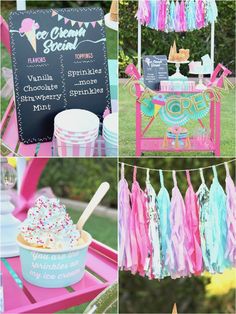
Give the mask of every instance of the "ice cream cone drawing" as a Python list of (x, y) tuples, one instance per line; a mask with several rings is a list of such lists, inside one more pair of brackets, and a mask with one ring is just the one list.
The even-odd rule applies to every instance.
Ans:
[(29, 18), (24, 18), (26, 19), (22, 20), (21, 27), (19, 30), (19, 33), (25, 35), (30, 43), (35, 52), (37, 52), (37, 46), (36, 31), (39, 27), (39, 24), (34, 21), (33, 19)]

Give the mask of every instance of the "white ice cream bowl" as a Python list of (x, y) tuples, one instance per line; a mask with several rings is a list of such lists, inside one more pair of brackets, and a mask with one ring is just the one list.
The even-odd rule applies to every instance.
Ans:
[(60, 288), (72, 285), (80, 281), (84, 276), (86, 260), (88, 248), (92, 241), (91, 235), (87, 231), (82, 231), (82, 237), (85, 243), (74, 248), (62, 249), (64, 250), (55, 249), (39, 248), (27, 245), (20, 234), (16, 239), (20, 249), (20, 256), (23, 278), (30, 283), (40, 287), (51, 288)]

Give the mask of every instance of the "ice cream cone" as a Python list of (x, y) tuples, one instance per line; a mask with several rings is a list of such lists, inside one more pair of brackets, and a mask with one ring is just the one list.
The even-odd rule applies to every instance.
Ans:
[(32, 47), (37, 54), (36, 43), (36, 31), (34, 30), (30, 30), (32, 31), (25, 32), (25, 34)]
[(172, 314), (179, 314), (177, 312), (177, 308), (176, 303), (175, 303), (172, 310)]
[(110, 12), (110, 19), (115, 22), (118, 22), (118, 4), (116, 0), (113, 0), (111, 5)]

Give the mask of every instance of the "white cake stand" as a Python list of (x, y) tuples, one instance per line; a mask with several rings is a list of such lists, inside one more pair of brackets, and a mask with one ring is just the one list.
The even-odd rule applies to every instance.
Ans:
[(118, 22), (112, 21), (110, 18), (110, 13), (107, 13), (104, 18), (105, 18), (105, 24), (107, 27), (116, 31), (118, 31)]
[(199, 81), (197, 85), (196, 84), (196, 89), (199, 90), (204, 90), (208, 88), (204, 85), (203, 81), (204, 75), (211, 74), (211, 72), (195, 72), (191, 71), (190, 73), (189, 71), (189, 74), (198, 75), (198, 79)]
[(180, 65), (183, 64), (187, 64), (190, 62), (188, 61), (172, 61), (168, 60), (168, 63), (173, 64), (175, 64), (176, 69), (176, 73), (171, 76), (170, 75), (170, 79), (178, 80), (182, 80), (187, 78), (187, 77), (181, 74), (180, 71)]

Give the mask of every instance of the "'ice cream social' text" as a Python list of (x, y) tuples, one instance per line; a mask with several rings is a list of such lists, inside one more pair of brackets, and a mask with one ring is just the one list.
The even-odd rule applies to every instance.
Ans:
[[(76, 50), (81, 41), (79, 43), (79, 37), (85, 37), (87, 29), (82, 26), (77, 29), (69, 29), (61, 27), (56, 26), (52, 28), (50, 32), (43, 30), (41, 31), (38, 23), (34, 20), (30, 18), (25, 18), (22, 22), (18, 32), (19, 32), (22, 37), (26, 36), (32, 47), (35, 52), (37, 52), (37, 41), (43, 40), (43, 54), (47, 54), (51, 52), (59, 51)], [(59, 42), (61, 38), (64, 42)], [(74, 41), (68, 41), (68, 39), (72, 39)], [(105, 40), (101, 39), (96, 42)]]

